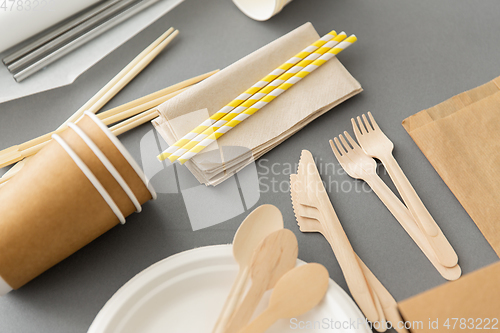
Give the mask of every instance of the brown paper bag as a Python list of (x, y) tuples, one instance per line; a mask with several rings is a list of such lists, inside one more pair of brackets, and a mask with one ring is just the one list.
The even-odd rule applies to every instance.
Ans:
[(460, 279), (435, 288), (398, 303), (399, 309), (405, 321), (412, 325), (411, 332), (415, 333), (422, 332), (471, 332), (481, 330), (492, 330), (494, 326), (500, 331), (500, 285), (499, 281), (500, 271), (500, 262), (491, 265), (466, 275)]
[(418, 146), (465, 209), (496, 252), (500, 256), (500, 191), (500, 77), (489, 83), (458, 95), (432, 108), (420, 112), (404, 120), (403, 125)]

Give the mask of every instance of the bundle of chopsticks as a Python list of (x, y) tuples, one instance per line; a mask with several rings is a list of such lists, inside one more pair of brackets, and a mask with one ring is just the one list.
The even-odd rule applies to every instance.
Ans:
[[(61, 132), (66, 129), (69, 122), (76, 122), (86, 110), (95, 114), (136, 76), (176, 37), (179, 32), (170, 28), (137, 56), (111, 80), (59, 127), (55, 131), (18, 145), (0, 151), (0, 168), (16, 163), (0, 180), (0, 186), (13, 177), (22, 167), (28, 158), (42, 149), (51, 139), (52, 134)], [(119, 135), (151, 120), (158, 116), (158, 112), (155, 107), (186, 90), (191, 86), (218, 72), (214, 71), (184, 81), (158, 91), (96, 115), (107, 125), (113, 125), (110, 129), (115, 135)]]
[[(274, 70), (214, 114), (159, 155), (160, 160), (168, 159), (172, 162), (177, 161), (183, 164), (194, 157), (212, 143), (283, 93), (302, 79), (331, 59), (339, 53), (354, 43), (357, 39), (354, 35), (348, 36), (343, 31), (337, 35), (336, 31), (332, 31), (314, 43), (303, 50)], [(237, 165), (239, 161), (230, 161)]]
[(109, 0), (98, 3), (99, 4), (81, 12), (66, 22), (59, 25), (41, 34), (41, 36), (18, 50), (6, 56), (3, 60), (8, 69), (13, 75), (16, 81), (20, 82), (60, 58), (141, 11), (158, 1), (159, 0)]

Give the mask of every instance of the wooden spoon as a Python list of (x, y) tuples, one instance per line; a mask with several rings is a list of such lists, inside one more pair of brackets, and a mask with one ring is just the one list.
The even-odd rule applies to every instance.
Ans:
[(237, 230), (233, 240), (233, 255), (239, 266), (239, 271), (217, 321), (212, 331), (214, 333), (219, 333), (223, 331), (229, 319), (232, 315), (236, 307), (240, 302), (247, 283), (248, 282), (250, 261), (255, 250), (264, 239), (267, 236), (275, 231), (283, 229), (283, 219), (280, 210), (276, 207), (272, 205), (263, 205), (258, 207), (248, 215)]
[(275, 322), (279, 319), (286, 318), (295, 318), (313, 309), (323, 298), (327, 291), (329, 282), (329, 274), (325, 267), (316, 263), (310, 263), (305, 265), (299, 266), (286, 273), (277, 283), (271, 295), (270, 302), (268, 308), (251, 323), (238, 333), (260, 333), (264, 332)]
[(282, 229), (267, 236), (253, 254), (250, 267), (252, 284), (241, 304), (240, 304), (231, 318), (224, 332), (232, 333), (236, 332), (246, 325), (247, 325), (266, 290), (272, 289), (280, 278), (294, 267), (296, 263), (298, 252), (298, 244), (295, 235), (289, 229)]

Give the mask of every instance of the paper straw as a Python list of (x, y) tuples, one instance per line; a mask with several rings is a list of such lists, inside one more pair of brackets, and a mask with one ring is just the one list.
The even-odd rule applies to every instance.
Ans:
[(111, 127), (110, 126), (110, 130), (116, 137), (147, 122), (150, 121), (159, 116), (159, 111), (155, 108), (153, 108), (126, 120), (115, 125)]
[(243, 103), (203, 132), (193, 139), (191, 141), (169, 157), (170, 161), (174, 161), (194, 147), (199, 143), (212, 134), (229, 121), (256, 103), (262, 98), (296, 74), (328, 51), (333, 47), (346, 38), (346, 34), (342, 31), (340, 34), (300, 62), (296, 65), (280, 76), (249, 99)]
[(351, 36), (314, 61), (302, 70), (265, 96), (252, 106), (229, 120), (226, 124), (222, 126), (179, 158), (179, 162), (183, 164), (219, 138), (244, 120), (246, 119), (283, 93), (295, 84), (315, 70), (342, 51), (358, 40), (354, 35)]
[(157, 158), (162, 161), (169, 157), (179, 149), (188, 143), (198, 135), (204, 131), (235, 108), (258, 92), (279, 76), (287, 71), (299, 62), (324, 45), (332, 39), (337, 36), (336, 32), (333, 30), (304, 49), (277, 68), (221, 109), (193, 130), (184, 136), (161, 154)]

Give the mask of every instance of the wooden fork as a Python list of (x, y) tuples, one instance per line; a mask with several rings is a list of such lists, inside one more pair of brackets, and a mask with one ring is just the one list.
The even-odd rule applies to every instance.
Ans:
[(441, 264), (447, 267), (454, 267), (458, 262), (458, 256), (449, 242), (424, 205), (392, 154), (394, 147), (393, 143), (381, 130), (370, 112), (368, 112), (369, 121), (363, 113), (362, 118), (358, 116), (356, 121), (353, 117), (351, 120), (354, 132), (358, 142), (362, 149), (368, 156), (379, 159), (384, 165), (415, 221), (426, 237), (436, 254), (437, 258)]
[(365, 154), (359, 146), (351, 137), (348, 132), (343, 132), (347, 140), (341, 134), (338, 138), (334, 138), (335, 144), (330, 140), (331, 147), (337, 159), (348, 175), (354, 178), (364, 180), (372, 189), (386, 206), (417, 245), (443, 277), (448, 280), (457, 280), (461, 275), (461, 269), (458, 264), (453, 267), (444, 267), (438, 260), (434, 252), (427, 239), (417, 225), (408, 210), (376, 173), (376, 163), (374, 159)]

